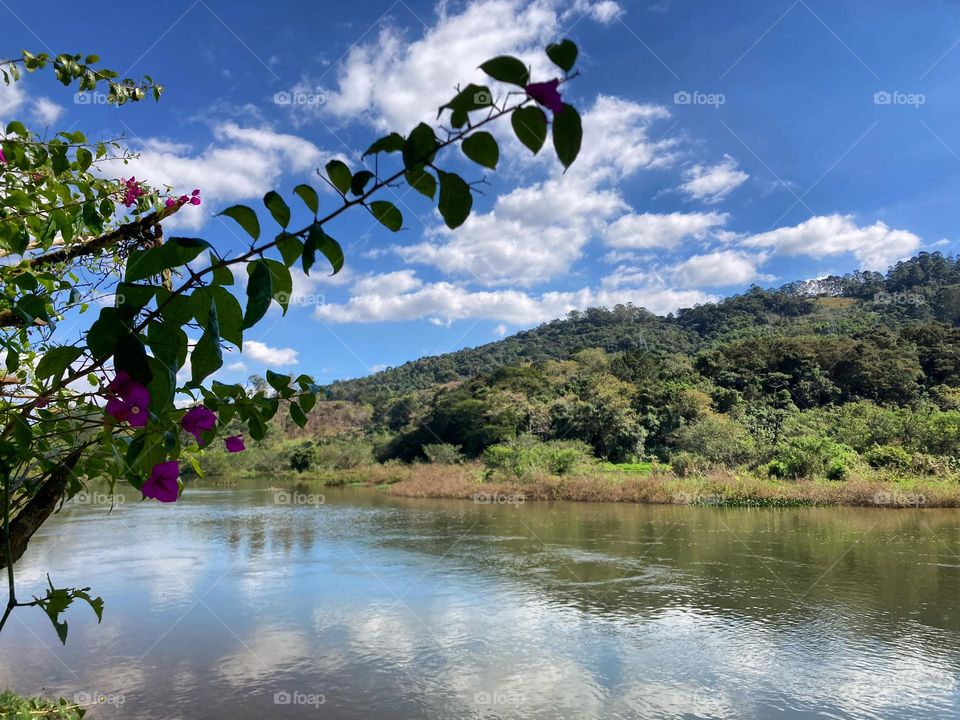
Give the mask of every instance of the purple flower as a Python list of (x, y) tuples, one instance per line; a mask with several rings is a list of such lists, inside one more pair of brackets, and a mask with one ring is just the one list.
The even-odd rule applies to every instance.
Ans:
[(119, 422), (126, 422), (135, 427), (142, 427), (146, 425), (148, 420), (148, 407), (150, 396), (146, 387), (132, 379), (127, 371), (120, 370), (116, 375), (114, 380), (108, 387), (109, 399), (106, 405), (106, 412)]
[(132, 177), (128, 180), (121, 179), (121, 181), (125, 186), (123, 203), (127, 208), (135, 205), (139, 197), (145, 194), (144, 190), (134, 177)]
[(560, 94), (557, 89), (560, 81), (557, 79), (546, 82), (528, 84), (525, 89), (528, 96), (534, 99), (538, 103), (547, 107), (555, 114), (560, 113), (563, 108), (563, 102)]
[(242, 435), (235, 435), (237, 436), (226, 437), (225, 442), (227, 451), (231, 453), (241, 452), (245, 450), (245, 444)]
[(178, 499), (179, 489), (178, 477), (179, 473), (179, 466), (177, 461), (166, 461), (155, 465), (148, 480), (141, 486), (141, 491), (144, 498), (150, 497), (166, 503), (174, 502)]
[(177, 205), (178, 204), (177, 200), (176, 200), (172, 198), (167, 198), (165, 201), (165, 206), (168, 207), (172, 207)]
[(196, 439), (199, 445), (204, 445), (201, 433), (210, 430), (216, 425), (217, 417), (214, 413), (203, 405), (199, 405), (192, 408), (182, 417), (181, 424), (184, 430), (192, 434)]
[(3, 152), (1, 148), (0, 151), (0, 163), (6, 164), (8, 162), (7, 161)]

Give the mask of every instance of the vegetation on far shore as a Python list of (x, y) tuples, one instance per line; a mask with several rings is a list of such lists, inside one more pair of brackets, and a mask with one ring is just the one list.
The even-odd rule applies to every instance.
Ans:
[[(255, 443), (238, 463), (249, 476), (272, 478), (283, 468), (314, 484), (388, 483), (395, 494), (468, 496), (479, 487), (504, 486), (529, 498), (730, 504), (834, 503), (894, 506), (959, 505), (960, 492), (960, 259), (923, 253), (882, 273), (865, 272), (747, 293), (661, 317), (631, 306), (589, 310), (480, 348), (424, 359), (358, 380), (336, 383), (300, 423), (277, 416), (265, 441)], [(212, 451), (201, 463), (211, 472), (237, 472), (238, 461)], [(272, 394), (271, 379), (251, 378), (254, 393)]]

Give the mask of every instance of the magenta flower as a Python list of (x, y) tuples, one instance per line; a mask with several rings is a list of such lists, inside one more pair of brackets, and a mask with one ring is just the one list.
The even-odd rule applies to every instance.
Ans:
[(1, 148), (0, 151), (0, 163), (4, 164), (8, 163), (3, 152)]
[(563, 108), (563, 102), (560, 94), (557, 89), (560, 81), (557, 79), (546, 82), (528, 84), (525, 89), (528, 96), (534, 99), (538, 103), (547, 107), (555, 114), (560, 113)]
[(112, 416), (117, 421), (126, 422), (135, 427), (142, 427), (146, 425), (148, 420), (148, 407), (150, 396), (146, 387), (132, 379), (127, 371), (122, 370), (117, 373), (113, 382), (108, 386), (107, 390), (110, 397), (106, 405), (106, 413)]
[(168, 207), (172, 207), (178, 204), (177, 200), (176, 200), (172, 198), (167, 198), (165, 201), (165, 206)]
[(125, 187), (124, 197), (122, 202), (127, 207), (133, 206), (137, 201), (139, 197), (145, 194), (144, 190), (134, 177), (132, 177), (128, 180), (121, 179), (121, 181)]
[(217, 421), (217, 415), (203, 405), (199, 405), (192, 408), (182, 417), (181, 424), (184, 430), (192, 434), (196, 439), (199, 445), (204, 445), (201, 433), (209, 430), (213, 428)]
[(166, 461), (155, 465), (148, 480), (141, 486), (141, 491), (144, 498), (152, 498), (165, 503), (174, 502), (178, 499), (179, 491), (178, 477), (179, 473), (179, 466), (177, 461)]
[(235, 436), (227, 437), (225, 441), (226, 448), (228, 452), (233, 453), (241, 452), (245, 450), (245, 446), (243, 438), (240, 434)]
[(200, 190), (198, 189), (194, 189), (191, 194), (189, 201), (192, 205), (201, 205)]

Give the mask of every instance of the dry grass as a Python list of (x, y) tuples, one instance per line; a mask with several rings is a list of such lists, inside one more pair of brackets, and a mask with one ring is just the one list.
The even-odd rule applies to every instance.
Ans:
[[(582, 502), (611, 502), (737, 506), (845, 505), (872, 507), (960, 507), (960, 483), (921, 480), (893, 481), (856, 478), (845, 481), (778, 481), (729, 472), (716, 472), (704, 477), (680, 478), (663, 471), (647, 476), (612, 479), (608, 476), (541, 477), (525, 483), (504, 480), (484, 481), (482, 470), (474, 466), (417, 465), (408, 467), (405, 476), (389, 486), (387, 493), (397, 496), (427, 498), (523, 497), (526, 501), (559, 500)], [(368, 484), (376, 484), (377, 472), (369, 472)]]

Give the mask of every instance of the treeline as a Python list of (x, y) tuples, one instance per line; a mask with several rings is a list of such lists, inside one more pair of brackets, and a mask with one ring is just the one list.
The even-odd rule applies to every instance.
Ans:
[[(756, 288), (722, 302), (686, 309), (662, 319), (634, 306), (588, 310), (486, 346), (418, 361), (366, 378), (331, 386), (325, 425), (347, 412), (351, 418), (337, 438), (312, 438), (318, 450), (332, 444), (383, 462), (475, 458), (501, 465), (516, 457), (536, 455), (538, 444), (548, 443), (545, 464), (562, 465), (578, 447), (600, 460), (618, 464), (660, 460), (682, 476), (715, 468), (746, 468), (764, 476), (845, 478), (858, 471), (954, 477), (960, 463), (960, 260), (926, 253), (892, 267), (888, 273), (857, 273), (767, 290)], [(326, 453), (334, 459), (344, 453), (331, 446)]]

